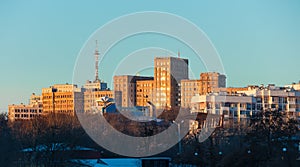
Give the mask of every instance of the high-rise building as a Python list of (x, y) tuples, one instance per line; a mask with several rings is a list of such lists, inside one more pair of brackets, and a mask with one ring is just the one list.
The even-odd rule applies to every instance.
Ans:
[(188, 79), (188, 59), (184, 59), (175, 57), (156, 57), (154, 61), (154, 91), (153, 102), (158, 109), (172, 109), (179, 108), (180, 106), (180, 84), (181, 80), (186, 79)]
[(214, 88), (225, 88), (226, 86), (226, 76), (222, 74), (215, 72), (207, 72), (205, 73), (201, 73), (200, 76), (200, 83), (199, 92), (201, 95), (205, 94), (210, 93), (212, 92)]
[(44, 113), (63, 113), (73, 115), (75, 115), (75, 112), (83, 112), (84, 108), (83, 107), (83, 94), (82, 89), (77, 87), (77, 85), (69, 84), (56, 84), (47, 88), (42, 88), (42, 92), (43, 110)]
[(137, 86), (137, 81), (148, 80), (153, 80), (153, 77), (135, 76), (127, 75), (124, 75), (120, 76), (114, 76), (114, 96), (117, 107), (132, 107), (136, 106), (136, 96), (137, 91), (136, 84)]

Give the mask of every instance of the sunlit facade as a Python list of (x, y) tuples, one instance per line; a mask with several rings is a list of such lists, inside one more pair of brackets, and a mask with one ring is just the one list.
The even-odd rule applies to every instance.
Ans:
[(56, 84), (48, 88), (44, 88), (42, 89), (43, 109), (44, 113), (62, 113), (69, 114), (74, 116), (76, 112), (83, 112), (84, 108), (83, 109), (84, 98), (82, 89), (77, 87), (77, 85), (69, 84)]

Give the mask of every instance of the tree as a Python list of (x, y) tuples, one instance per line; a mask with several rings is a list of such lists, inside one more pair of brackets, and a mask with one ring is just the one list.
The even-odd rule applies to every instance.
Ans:
[(11, 135), (11, 132), (9, 128), (8, 123), (7, 114), (5, 113), (1, 113), (0, 116), (0, 155), (0, 164), (4, 166), (14, 166), (13, 163), (13, 162), (15, 159), (17, 148), (13, 139)]
[(296, 134), (298, 129), (297, 127), (299, 123), (298, 121), (292, 118), (288, 118), (285, 112), (283, 112), (276, 110), (275, 111), (269, 110), (258, 112), (258, 113), (251, 118), (250, 124), (248, 129), (248, 133), (246, 137), (246, 141), (249, 146), (249, 150), (251, 153), (253, 161), (258, 163), (256, 165), (270, 161), (271, 159), (278, 158), (280, 152), (282, 152), (283, 147), (287, 147), (287, 144), (291, 141), (291, 137)]

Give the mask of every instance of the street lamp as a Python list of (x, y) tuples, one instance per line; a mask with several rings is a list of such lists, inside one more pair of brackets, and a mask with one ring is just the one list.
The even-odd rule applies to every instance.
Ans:
[(173, 123), (177, 125), (178, 131), (178, 143), (179, 141), (178, 145), (179, 149), (178, 147), (178, 154), (181, 154), (182, 150), (181, 143), (180, 128), (180, 123), (183, 123), (185, 121), (183, 120), (179, 123), (178, 123), (174, 120), (173, 119)]

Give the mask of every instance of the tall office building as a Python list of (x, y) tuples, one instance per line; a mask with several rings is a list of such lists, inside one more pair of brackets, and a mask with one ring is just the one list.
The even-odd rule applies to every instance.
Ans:
[(154, 94), (153, 99), (152, 99), (157, 109), (174, 109), (180, 107), (180, 84), (181, 80), (186, 79), (188, 79), (188, 61), (189, 60), (180, 58), (174, 57), (156, 57), (154, 61)]
[(69, 84), (56, 84), (47, 88), (42, 88), (42, 92), (43, 110), (44, 113), (63, 113), (73, 115), (75, 115), (75, 112), (83, 112), (83, 94), (82, 89), (77, 87), (77, 85)]
[(153, 80), (153, 77), (135, 76), (127, 75), (123, 75), (121, 76), (114, 76), (114, 94), (115, 102), (118, 107), (132, 107), (136, 106), (136, 96), (137, 91), (136, 84), (137, 86), (137, 81), (148, 80)]

